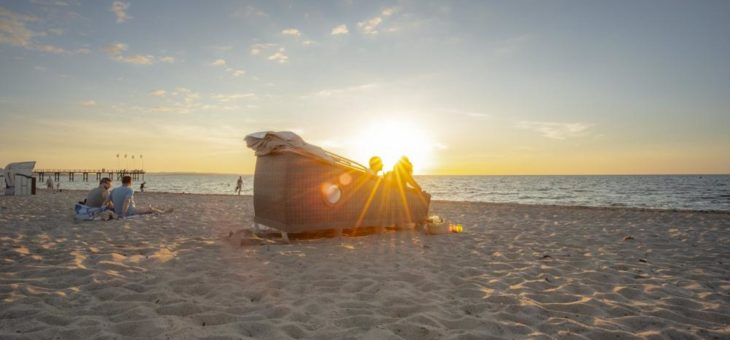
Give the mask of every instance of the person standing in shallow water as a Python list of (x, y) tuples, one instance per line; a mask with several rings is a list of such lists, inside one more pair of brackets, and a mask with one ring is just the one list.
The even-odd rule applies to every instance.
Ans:
[(243, 183), (242, 176), (239, 176), (236, 187), (234, 191), (235, 192), (239, 195), (241, 194), (242, 188)]

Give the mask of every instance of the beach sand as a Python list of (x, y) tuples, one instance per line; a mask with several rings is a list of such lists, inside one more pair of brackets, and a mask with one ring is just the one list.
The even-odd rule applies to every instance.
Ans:
[(250, 233), (254, 210), (251, 196), (237, 196), (136, 193), (136, 203), (175, 208), (173, 213), (124, 220), (74, 222), (72, 205), (85, 196), (84, 192), (41, 193), (30, 197), (0, 197), (0, 240), (2, 255), (0, 270), (0, 339), (158, 338), (162, 339), (321, 338), (356, 339), (622, 338), (730, 338), (730, 213), (688, 212), (449, 202), (433, 202), (432, 212), (464, 225), (464, 233), (427, 236), (415, 231), (388, 231), (378, 234), (337, 238), (305, 237), (284, 245), (279, 239), (255, 239)]

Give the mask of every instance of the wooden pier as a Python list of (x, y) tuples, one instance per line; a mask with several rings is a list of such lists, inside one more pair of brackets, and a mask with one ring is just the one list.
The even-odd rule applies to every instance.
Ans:
[(77, 174), (81, 176), (81, 180), (85, 182), (89, 180), (89, 175), (94, 173), (96, 181), (100, 181), (102, 177), (108, 177), (112, 179), (120, 180), (124, 176), (131, 176), (133, 180), (144, 179), (145, 171), (141, 169), (107, 169), (104, 168), (100, 169), (39, 169), (33, 170), (33, 175), (38, 177), (39, 181), (43, 182), (45, 176), (52, 176), (57, 183), (60, 179), (61, 175), (67, 175), (68, 181), (73, 182)]

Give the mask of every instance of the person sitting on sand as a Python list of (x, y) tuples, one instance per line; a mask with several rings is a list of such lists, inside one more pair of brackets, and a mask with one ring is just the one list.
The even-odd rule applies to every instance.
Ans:
[(93, 189), (88, 193), (87, 197), (84, 202), (85, 205), (89, 207), (98, 208), (102, 207), (106, 203), (106, 207), (112, 208), (111, 203), (108, 199), (112, 181), (109, 177), (105, 177), (100, 180), (99, 186)]
[(380, 171), (382, 171), (383, 167), (382, 160), (379, 156), (374, 156), (370, 158), (369, 163), (369, 167), (370, 165), (369, 171), (372, 175), (377, 176), (378, 176)]
[(122, 179), (122, 185), (112, 190), (108, 198), (112, 203), (116, 214), (123, 218), (134, 215), (169, 212), (173, 209), (165, 210), (151, 207), (136, 207), (133, 196), (134, 192), (132, 188), (132, 180), (131, 176), (124, 176)]

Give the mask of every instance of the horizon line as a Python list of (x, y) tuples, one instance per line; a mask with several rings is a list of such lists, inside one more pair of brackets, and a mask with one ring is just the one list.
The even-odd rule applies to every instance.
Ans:
[[(477, 173), (473, 174), (447, 174), (443, 173), (417, 174), (414, 176), (461, 176), (465, 177), (472, 176), (726, 176), (730, 175), (730, 172), (726, 173), (589, 173), (567, 174), (481, 174)], [(170, 174), (193, 175), (227, 175), (250, 176), (256, 175), (253, 173), (239, 173), (217, 172), (176, 171), (146, 171), (146, 174)]]

